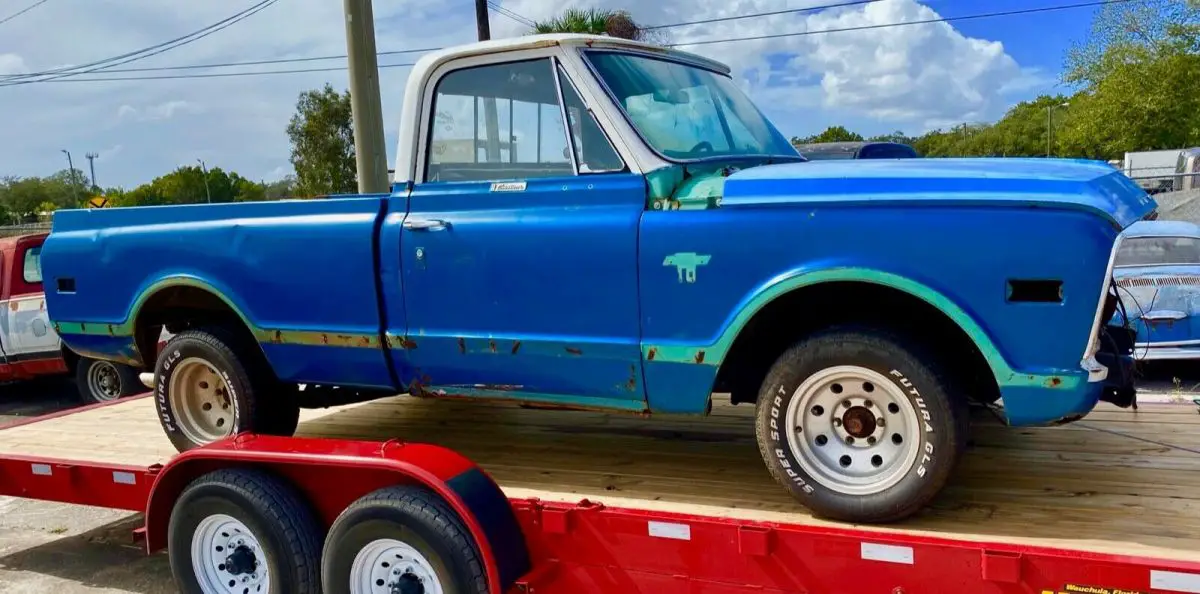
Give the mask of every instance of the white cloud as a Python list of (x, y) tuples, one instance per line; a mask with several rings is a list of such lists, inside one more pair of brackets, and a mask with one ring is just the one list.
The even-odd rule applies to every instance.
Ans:
[(0, 53), (0, 75), (13, 75), (26, 73), (28, 70), (22, 57), (14, 53)]
[(126, 120), (130, 119), (143, 122), (170, 119), (178, 113), (183, 114), (198, 114), (204, 111), (203, 106), (184, 100), (171, 100), (142, 108), (138, 108), (127, 104), (121, 105), (117, 111), (118, 119)]
[[(286, 125), (300, 93), (330, 83), (339, 90), (347, 87), (346, 73), (342, 70), (285, 75), (102, 82), (56, 82), (0, 87), (0, 106), (23, 117), (5, 121), (5, 135), (23, 139), (23, 143), (0, 143), (1, 174), (44, 175), (61, 168), (61, 148), (81, 153), (120, 145), (120, 158), (99, 159), (96, 172), (106, 184), (136, 185), (197, 158), (256, 180), (274, 178), (290, 170)], [(867, 131), (918, 130), (934, 122), (996, 118), (1008, 104), (1004, 93), (1026, 93), (1042, 84), (1042, 74), (1021, 69), (997, 42), (967, 37), (945, 23), (685, 47), (731, 64), (737, 78), (786, 134), (806, 134), (836, 123)], [(0, 73), (23, 73), (85, 63), (159, 43), (220, 20), (247, 6), (249, 2), (162, 2), (158, 0), (91, 0), (85, 3), (48, 3), (10, 23), (0, 44)], [(341, 54), (346, 52), (342, 3), (325, 0), (284, 0), (246, 20), (189, 45), (117, 68), (131, 68)], [(676, 42), (882, 23), (931, 17), (934, 11), (916, 0), (887, 0), (862, 6), (670, 29)], [(441, 46), (472, 41), (476, 33), (470, 4), (449, 6), (442, 0), (374, 2), (378, 48), (382, 50)], [(635, 3), (624, 0), (501, 0), (504, 7), (531, 19), (545, 19), (569, 6), (629, 7), (641, 23), (666, 23), (827, 4), (829, 0), (665, 0)], [(389, 154), (393, 155), (406, 67), (380, 70)], [(494, 37), (524, 34), (528, 28), (493, 12), (491, 22)], [(240, 68), (255, 71), (345, 66), (343, 59)], [(380, 57), (381, 65), (412, 62), (415, 54)], [(173, 72), (126, 72), (122, 76), (180, 74)]]

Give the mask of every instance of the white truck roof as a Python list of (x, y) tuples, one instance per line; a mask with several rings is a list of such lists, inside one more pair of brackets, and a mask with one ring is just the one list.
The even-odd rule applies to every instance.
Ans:
[(732, 72), (726, 64), (693, 53), (642, 42), (607, 36), (582, 34), (536, 34), (457, 45), (431, 52), (421, 57), (415, 64), (405, 86), (394, 169), (393, 182), (411, 182), (418, 138), (418, 121), (423, 113), (424, 92), (431, 76), (447, 62), (467, 58), (556, 47), (623, 49), (658, 54), (689, 62), (728, 75)]

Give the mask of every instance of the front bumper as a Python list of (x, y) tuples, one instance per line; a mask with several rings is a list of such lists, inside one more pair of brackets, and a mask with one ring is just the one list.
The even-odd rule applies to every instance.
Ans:
[(1140, 343), (1136, 344), (1134, 355), (1136, 360), (1143, 361), (1184, 360), (1200, 359), (1200, 341), (1188, 341), (1184, 342), (1178, 342)]

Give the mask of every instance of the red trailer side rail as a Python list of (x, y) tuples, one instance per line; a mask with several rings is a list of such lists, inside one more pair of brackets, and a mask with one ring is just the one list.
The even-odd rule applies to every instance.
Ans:
[[(624, 497), (607, 497), (506, 485), (507, 506), (529, 553), (528, 570), (508, 580), (501, 576), (506, 546), (497, 547), (496, 509), (487, 503), (492, 481), (450, 489), (453, 478), (476, 467), (467, 459), (441, 447), (325, 437), (277, 438), (246, 436), (166, 460), (164, 464), (118, 464), (98, 453), (91, 461), (30, 453), (35, 436), (47, 452), (58, 452), (45, 436), (68, 432), (81, 415), (100, 415), (128, 440), (154, 440), (157, 423), (148, 413), (144, 433), (116, 409), (88, 408), (75, 413), (34, 420), (0, 430), (0, 494), (147, 512), (146, 537), (151, 548), (164, 547), (165, 514), (186, 478), (214, 468), (252, 464), (268, 467), (293, 483), (313, 501), (327, 526), (352, 500), (373, 489), (395, 482), (418, 482), (438, 491), (466, 521), (488, 560), (490, 583), (515, 582), (508, 591), (536, 594), (564, 594), (650, 592), (657, 594), (728, 594), (752, 592), (795, 592), (815, 594), (1010, 593), (1200, 593), (1200, 547), (1186, 548), (1196, 537), (1187, 528), (1200, 514), (1189, 502), (1178, 506), (1178, 522), (1155, 527), (1166, 535), (1175, 530), (1187, 531), (1175, 549), (1129, 546), (1130, 554), (1120, 554), (1121, 542), (1072, 541), (1066, 532), (1061, 547), (1030, 543), (1050, 541), (963, 532), (955, 538), (903, 526), (857, 528), (833, 525), (795, 514), (706, 507)], [(351, 421), (362, 417), (386, 426), (388, 417), (377, 404), (376, 408), (362, 414), (309, 421), (314, 433), (343, 434), (351, 428), (371, 432)], [(1179, 483), (1195, 483), (1199, 462), (1190, 466), (1180, 460)], [(114, 405), (131, 411), (128, 418), (141, 418), (150, 407), (124, 401)], [(1130, 510), (1145, 522), (1156, 522), (1154, 510)], [(1075, 509), (1045, 509), (1047, 517), (1073, 515)], [(571, 419), (574, 434), (586, 429), (586, 416)], [(494, 464), (490, 476), (512, 475), (502, 464)], [(507, 446), (494, 440), (473, 447), (501, 449)], [(540, 473), (553, 481), (560, 471), (547, 466)], [(540, 424), (545, 412), (519, 413)], [(1161, 423), (1177, 410), (1163, 411), (1151, 419)], [(1094, 522), (1129, 520), (1095, 514)], [(716, 488), (698, 477), (697, 489)], [(558, 451), (572, 447), (560, 442), (549, 445)], [(1174, 422), (1194, 424), (1189, 415)]]

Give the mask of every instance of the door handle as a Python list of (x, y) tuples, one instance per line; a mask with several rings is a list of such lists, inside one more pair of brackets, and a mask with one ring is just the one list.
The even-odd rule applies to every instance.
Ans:
[(404, 228), (415, 231), (436, 231), (443, 230), (449, 227), (450, 223), (446, 221), (437, 219), (406, 219), (403, 223)]

